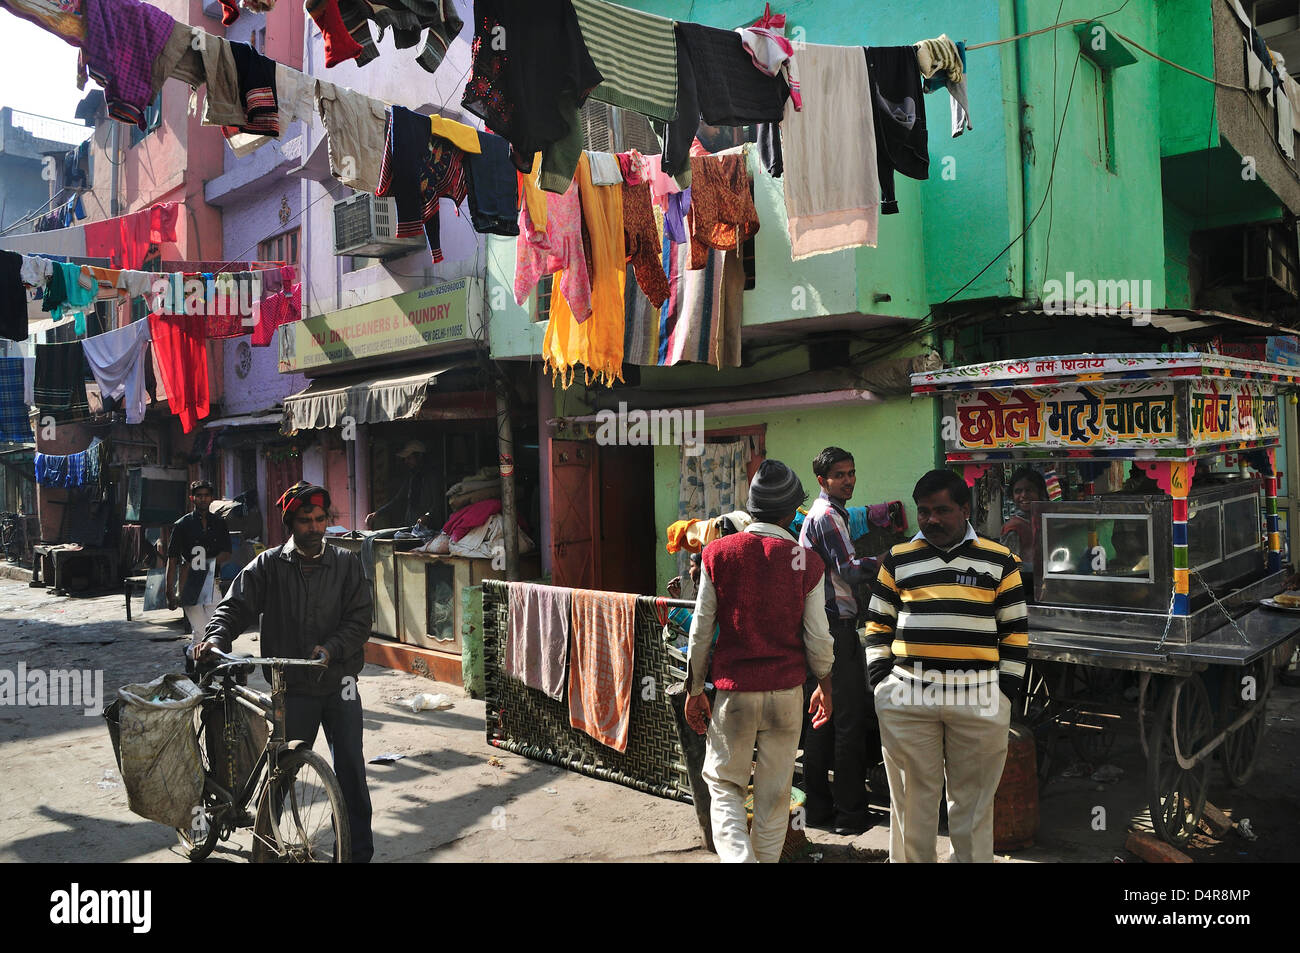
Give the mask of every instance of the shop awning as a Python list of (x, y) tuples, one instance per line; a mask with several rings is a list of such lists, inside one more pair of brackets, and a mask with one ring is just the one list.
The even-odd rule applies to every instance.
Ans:
[(376, 379), (368, 375), (313, 379), (305, 390), (284, 399), (285, 429), (296, 430), (341, 427), (343, 418), (349, 416), (358, 424), (369, 424), (407, 419), (418, 415), (430, 388), (435, 386), (440, 375), (461, 366), (460, 361), (439, 366), (406, 376)]

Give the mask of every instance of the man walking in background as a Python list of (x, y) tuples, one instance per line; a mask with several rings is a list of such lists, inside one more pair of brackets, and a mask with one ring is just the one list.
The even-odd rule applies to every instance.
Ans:
[(1004, 545), (978, 537), (970, 524), (970, 489), (953, 470), (934, 470), (921, 477), (913, 492), (920, 532), (910, 541), (894, 546), (886, 556), (874, 585), (865, 637), (868, 677), (873, 690), (891, 796), (890, 862), (935, 862), (939, 799), (946, 780), (951, 858), (961, 862), (993, 862), (993, 807), (1007, 752), (1010, 714), (1024, 674), (1028, 646), (1027, 615), (1018, 561)]
[[(816, 827), (831, 823), (835, 834), (856, 836), (871, 827), (866, 790), (869, 701), (861, 648), (855, 627), (859, 608), (854, 588), (871, 577), (877, 567), (874, 559), (857, 557), (848, 529), (847, 501), (853, 496), (856, 479), (854, 457), (845, 450), (835, 446), (825, 448), (812, 463), (821, 490), (802, 525), (799, 543), (817, 553), (825, 565), (824, 605), (834, 646), (833, 685), (836, 711), (829, 724), (819, 728), (806, 725), (804, 744), (804, 782), (808, 823)], [(827, 779), (833, 769), (834, 784)]]
[[(809, 703), (818, 727), (831, 716), (833, 646), (828, 633), (822, 590), (823, 567), (819, 557), (798, 544), (786, 529), (806, 496), (795, 473), (777, 460), (764, 460), (750, 485), (748, 507), (754, 520), (745, 531), (718, 539), (704, 548), (696, 607), (690, 631), (686, 720), (695, 731), (708, 734), (703, 776), (711, 797), (711, 820), (715, 847), (722, 862), (779, 862), (786, 835), (793, 770), (801, 726), (805, 672), (810, 668), (820, 682)], [(754, 796), (752, 835), (746, 828), (745, 798), (752, 771)], [(718, 689), (713, 707), (704, 693), (707, 674)]]
[(196, 480), (190, 484), (189, 496), (193, 509), (173, 524), (168, 544), (165, 589), (169, 609), (182, 608), (191, 629), (192, 644), (200, 641), (217, 603), (216, 580), (217, 567), (231, 558), (232, 546), (228, 526), (224, 519), (210, 513), (214, 492), (212, 484), (205, 480)]

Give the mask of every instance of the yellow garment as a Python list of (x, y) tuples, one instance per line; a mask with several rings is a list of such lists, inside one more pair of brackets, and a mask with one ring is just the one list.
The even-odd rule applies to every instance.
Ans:
[(717, 530), (714, 518), (702, 521), (696, 521), (687, 531), (685, 539), (685, 548), (692, 552), (700, 552), (706, 544), (717, 538)]
[(666, 548), (668, 553), (675, 553), (684, 547), (693, 552), (698, 551), (698, 547), (693, 549), (685, 541), (686, 534), (693, 524), (698, 523), (697, 519), (675, 521), (666, 530), (667, 541)]
[(85, 39), (85, 23), (81, 16), (61, 9), (49, 0), (5, 0), (0, 6), (7, 6), (20, 16), (41, 26), (59, 37), (73, 46), (81, 47)]
[(116, 297), (118, 293), (117, 285), (122, 269), (114, 269), (95, 266), (84, 266), (86, 271), (99, 283), (98, 293), (103, 294), (107, 297)]
[(481, 148), (477, 130), (472, 127), (434, 114), (430, 117), (432, 133), (448, 140), (466, 153), (480, 154)]
[(623, 380), (622, 369), (625, 322), (624, 305), (626, 247), (623, 229), (622, 185), (596, 187), (592, 182), (587, 158), (584, 153), (579, 159), (576, 176), (580, 192), (584, 219), (590, 244), (592, 304), (592, 315), (584, 322), (578, 323), (561, 292), (562, 273), (553, 280), (550, 316), (543, 345), (545, 367), (561, 378), (565, 387), (571, 383), (573, 366), (583, 364), (588, 383), (593, 376), (607, 386)]
[(522, 187), (523, 198), (535, 230), (545, 233), (548, 221), (546, 194), (539, 188), (538, 179), (540, 173), (541, 153), (537, 152), (534, 157), (531, 173), (523, 174), (519, 176)]

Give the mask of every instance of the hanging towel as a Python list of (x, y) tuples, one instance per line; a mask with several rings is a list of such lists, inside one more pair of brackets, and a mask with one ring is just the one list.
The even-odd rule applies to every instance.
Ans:
[(127, 424), (140, 424), (144, 419), (146, 406), (145, 370), (148, 360), (149, 322), (137, 321), (126, 327), (86, 339), (82, 342), (86, 359), (99, 386), (102, 397), (124, 400)]
[(157, 361), (169, 407), (172, 413), (180, 418), (183, 432), (190, 433), (201, 419), (209, 415), (209, 388), (207, 351), (200, 323), (186, 320), (183, 315), (151, 314), (148, 319), (153, 352)]
[(475, 132), (480, 146), (476, 152), (466, 152), (463, 165), (472, 225), (476, 232), (513, 237), (520, 234), (518, 219), (519, 197), (517, 185), (517, 171), (509, 159), (509, 145), (503, 138), (484, 132)]
[(158, 90), (153, 86), (153, 67), (171, 36), (176, 21), (154, 5), (131, 0), (84, 0), (81, 11), (85, 21), (86, 35), (81, 54), (86, 71), (103, 88), (109, 115), (113, 118), (146, 129), (145, 110), (152, 102)]
[(72, 342), (53, 344), (37, 344), (33, 395), (35, 403), (43, 413), (58, 411), (62, 417), (88, 413), (88, 407), (85, 390), (86, 366), (82, 340)]
[(870, 47), (865, 52), (871, 86), (876, 152), (881, 192), (881, 214), (895, 214), (900, 211), (895, 196), (894, 170), (912, 178), (924, 180), (928, 178), (929, 154), (924, 102), (916, 46)]
[(753, 237), (759, 229), (759, 221), (752, 195), (752, 187), (747, 165), (747, 152), (734, 152), (724, 155), (695, 157), (691, 158), (692, 180), (690, 214), (689, 222), (692, 245), (690, 268), (697, 269), (704, 266), (709, 249), (739, 250), (742, 243)]
[(505, 673), (557, 701), (564, 700), (572, 608), (570, 589), (527, 583), (510, 582), (509, 587), (509, 629), (505, 649)]
[(638, 287), (656, 309), (669, 297), (668, 279), (662, 267), (660, 239), (650, 198), (649, 184), (643, 183), (636, 186), (622, 184), (623, 224), (627, 257), (634, 267), (635, 285), (625, 284), (626, 294), (631, 297), (634, 288)]
[(620, 752), (626, 752), (632, 696), (635, 643), (635, 595), (588, 590), (574, 590), (572, 594), (569, 693), (570, 726), (583, 731), (601, 743)]
[(24, 396), (25, 359), (21, 357), (2, 357), (0, 361), (0, 442), (28, 443), (33, 440), (33, 432), (29, 419), (29, 407)]
[[(780, 76), (768, 76), (756, 69), (738, 33), (680, 21), (676, 26), (679, 84), (677, 118), (668, 125), (663, 151), (663, 171), (675, 176), (688, 171), (690, 150), (702, 115), (705, 122), (714, 125), (738, 125), (781, 121), (789, 87)], [(691, 182), (678, 179), (683, 188)]]
[(585, 321), (591, 311), (591, 286), (582, 237), (582, 210), (578, 186), (576, 182), (563, 194), (541, 192), (536, 185), (538, 172), (534, 171), (527, 179), (525, 190), (544, 197), (547, 224), (541, 229), (534, 225), (534, 215), (531, 201), (525, 201), (519, 212), (520, 239), (516, 242), (516, 269), (514, 287), (516, 302), (521, 305), (533, 291), (542, 276), (562, 272), (551, 287), (560, 289), (573, 312)]
[(807, 44), (799, 51), (805, 107), (802, 111), (787, 110), (782, 126), (782, 151), (784, 159), (784, 190), (793, 260), (819, 254), (862, 245), (875, 247), (880, 203), (880, 190), (876, 154), (876, 138), (867, 65), (860, 47), (844, 47)]
[(622, 380), (624, 328), (624, 285), (627, 256), (623, 230), (621, 186), (599, 187), (592, 185), (589, 165), (584, 154), (580, 159), (576, 177), (581, 199), (583, 219), (589, 239), (592, 263), (591, 282), (591, 316), (585, 321), (579, 320), (562, 294), (553, 287), (550, 316), (543, 343), (544, 366), (562, 378), (571, 381), (573, 368), (581, 363), (588, 379), (593, 377), (609, 386), (616, 380)]
[(590, 166), (593, 185), (599, 186), (618, 185), (624, 183), (622, 171), (616, 156), (610, 153), (586, 151), (586, 155)]
[(397, 237), (407, 237), (425, 233), (434, 264), (442, 261), (439, 226), (439, 198), (446, 197), (457, 205), (467, 196), (462, 161), (464, 153), (449, 141), (432, 133), (427, 117), (400, 106), (389, 106), (386, 139), (375, 195), (394, 197), (398, 215), (396, 230)]
[(803, 109), (793, 45), (785, 36), (785, 15), (772, 15), (768, 14), (751, 27), (735, 30), (740, 36), (744, 47), (751, 57), (754, 66), (768, 76), (775, 76), (782, 72), (790, 89), (790, 96), (796, 110)]
[(25, 341), (28, 336), (28, 304), (23, 275), (25, 259), (21, 254), (8, 251), (0, 251), (0, 336), (16, 341)]

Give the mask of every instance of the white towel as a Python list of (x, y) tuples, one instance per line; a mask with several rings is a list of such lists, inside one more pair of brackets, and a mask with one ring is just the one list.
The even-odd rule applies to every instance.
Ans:
[(123, 399), (125, 406), (127, 424), (139, 424), (144, 420), (146, 405), (145, 368), (144, 361), (149, 339), (149, 321), (141, 320), (123, 328), (83, 339), (84, 354), (104, 398)]
[(804, 108), (798, 111), (787, 101), (782, 127), (785, 199), (793, 260), (853, 247), (876, 246), (880, 196), (872, 102), (867, 66), (861, 47), (844, 47), (807, 44), (799, 50)]
[(30, 407), (35, 404), (34, 391), (35, 357), (23, 357), (23, 395), (25, 403)]
[(614, 154), (587, 150), (592, 184), (598, 186), (622, 185), (624, 181), (618, 159)]

